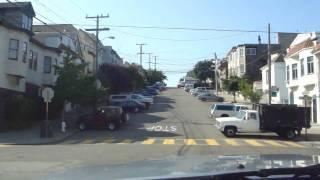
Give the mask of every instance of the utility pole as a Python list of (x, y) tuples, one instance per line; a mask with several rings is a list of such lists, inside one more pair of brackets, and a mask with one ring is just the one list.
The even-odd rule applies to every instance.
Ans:
[(268, 90), (269, 88), (268, 95), (268, 104), (271, 104), (272, 93), (271, 78), (271, 44), (270, 29), (270, 22), (268, 25)]
[(217, 65), (217, 61), (218, 61), (216, 53), (215, 54), (215, 83), (216, 95), (218, 95), (218, 83), (217, 70), (218, 66)]
[(154, 69), (156, 72), (157, 59), (158, 56), (154, 56)]
[(109, 15), (106, 16), (102, 15), (99, 15), (95, 16), (86, 16), (86, 19), (96, 19), (96, 28), (94, 29), (84, 29), (87, 31), (96, 31), (96, 55), (95, 59), (96, 63), (95, 61), (96, 75), (96, 79), (98, 79), (98, 70), (99, 66), (98, 62), (99, 52), (99, 32), (102, 31), (107, 31), (111, 29), (107, 28), (99, 28), (99, 22), (100, 18), (109, 18)]
[(149, 55), (149, 61), (148, 62), (149, 66), (149, 70), (151, 70), (151, 54), (153, 53), (144, 53)]
[(146, 45), (148, 44), (141, 43), (140, 44), (136, 44), (136, 45), (140, 46), (140, 52), (138, 53), (140, 56), (140, 65), (142, 68), (142, 55), (144, 54), (143, 51), (142, 46)]

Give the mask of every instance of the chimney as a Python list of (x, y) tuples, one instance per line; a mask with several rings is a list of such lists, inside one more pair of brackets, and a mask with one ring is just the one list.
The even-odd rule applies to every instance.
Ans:
[(258, 44), (261, 44), (261, 38), (259, 34), (258, 37)]

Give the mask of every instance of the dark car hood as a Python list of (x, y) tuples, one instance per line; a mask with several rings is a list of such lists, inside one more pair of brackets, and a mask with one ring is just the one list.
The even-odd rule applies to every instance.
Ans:
[[(315, 164), (319, 164), (320, 159), (318, 155), (314, 156), (313, 155), (277, 154), (266, 154), (262, 155), (256, 155), (214, 156), (174, 157), (169, 157), (162, 159), (156, 159), (133, 162), (129, 164), (85, 166), (76, 168), (60, 173), (49, 174), (48, 177), (55, 179), (80, 179), (78, 180), (87, 179), (148, 179), (182, 177), (189, 177), (203, 175), (210, 175), (232, 172), (246, 171), (264, 169), (284, 167), (303, 167)], [(238, 168), (240, 164), (244, 165), (243, 169)]]

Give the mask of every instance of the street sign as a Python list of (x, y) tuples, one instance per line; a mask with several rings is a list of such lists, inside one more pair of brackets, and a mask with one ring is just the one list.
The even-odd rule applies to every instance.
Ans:
[(54, 90), (53, 92), (52, 88), (47, 87), (43, 89), (42, 92), (42, 97), (44, 98), (44, 102), (51, 102), (51, 101), (54, 96)]

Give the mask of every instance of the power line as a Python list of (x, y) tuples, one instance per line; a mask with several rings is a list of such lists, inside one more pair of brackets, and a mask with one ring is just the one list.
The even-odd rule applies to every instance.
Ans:
[(162, 38), (147, 36), (131, 33), (118, 30), (113, 29), (113, 31), (122, 33), (127, 35), (139, 37), (147, 39), (151, 39), (158, 40), (167, 41), (180, 42), (184, 42), (201, 41), (205, 41), (219, 39), (227, 38), (232, 37), (238, 36), (244, 34), (242, 33), (236, 34), (225, 36), (216, 37), (208, 38), (192, 39), (176, 39), (166, 38)]
[(76, 7), (82, 12), (86, 15), (87, 15), (87, 12), (76, 3), (72, 0), (69, 0), (70, 4), (71, 3)]
[(40, 0), (35, 0), (36, 4), (37, 3), (46, 9), (51, 12), (58, 17), (67, 23), (69, 23), (66, 19), (57, 13), (53, 10), (48, 7), (44, 4), (39, 1)]
[[(185, 27), (174, 27), (156, 26), (145, 26), (127, 25), (115, 25), (109, 24), (105, 26), (120, 28), (125, 28), (144, 29), (150, 29), (169, 30), (179, 30), (198, 31), (210, 31), (229, 32), (235, 32), (254, 33), (266, 33), (269, 31), (262, 30), (236, 29), (231, 29), (207, 28), (203, 28)], [(84, 26), (92, 26), (94, 25), (88, 24), (77, 24), (75, 25)], [(277, 32), (270, 32), (273, 33), (279, 33)]]

